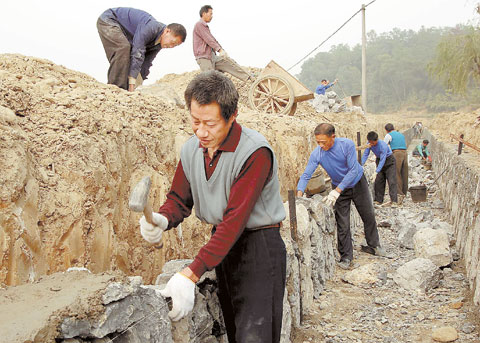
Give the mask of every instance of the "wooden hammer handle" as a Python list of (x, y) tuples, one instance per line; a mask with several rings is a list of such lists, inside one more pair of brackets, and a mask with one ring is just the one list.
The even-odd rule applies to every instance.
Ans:
[(148, 201), (146, 203), (143, 211), (145, 218), (147, 222), (153, 225), (155, 225), (155, 223), (153, 221), (152, 214), (152, 210), (150, 205)]
[[(152, 214), (152, 210), (150, 205), (148, 201), (147, 202), (143, 211), (145, 218), (147, 222), (153, 225), (157, 225), (153, 222)], [(160, 249), (163, 247), (163, 242), (161, 242), (154, 245), (155, 248)]]

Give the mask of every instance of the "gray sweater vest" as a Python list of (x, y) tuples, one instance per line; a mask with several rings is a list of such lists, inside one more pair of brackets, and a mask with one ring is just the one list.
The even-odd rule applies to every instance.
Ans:
[(199, 147), (199, 141), (196, 136), (191, 137), (183, 146), (181, 152), (181, 161), (184, 172), (191, 188), (196, 216), (203, 222), (218, 225), (223, 219), (224, 212), (227, 206), (232, 183), (238, 175), (247, 159), (260, 147), (266, 147), (272, 151), (273, 161), (273, 167), (272, 176), (265, 186), (252, 211), (245, 228), (253, 228), (280, 223), (286, 216), (280, 193), (280, 187), (277, 173), (278, 169), (277, 162), (272, 149), (264, 137), (256, 131), (243, 127), (241, 137), (235, 152), (222, 152), (214, 172), (207, 182), (204, 163), (203, 149)]

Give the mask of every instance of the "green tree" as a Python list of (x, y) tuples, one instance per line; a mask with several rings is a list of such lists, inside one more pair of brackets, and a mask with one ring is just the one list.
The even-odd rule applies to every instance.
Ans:
[(429, 64), (428, 68), (432, 76), (437, 77), (444, 84), (446, 88), (454, 93), (466, 94), (470, 85), (480, 85), (480, 29), (475, 27), (457, 26), (450, 34), (445, 35), (437, 47), (437, 53), (433, 61)]

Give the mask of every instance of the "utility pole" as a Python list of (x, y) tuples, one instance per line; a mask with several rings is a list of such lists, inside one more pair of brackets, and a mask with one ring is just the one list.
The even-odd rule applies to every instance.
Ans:
[(362, 4), (362, 59), (362, 106), (365, 114), (366, 116), (367, 110), (367, 97), (366, 76), (366, 36), (365, 13), (365, 8), (366, 10), (365, 4)]

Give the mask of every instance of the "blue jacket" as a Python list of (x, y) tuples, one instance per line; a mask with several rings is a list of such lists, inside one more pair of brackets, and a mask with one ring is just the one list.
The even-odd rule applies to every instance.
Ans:
[(107, 9), (100, 17), (103, 21), (118, 23), (124, 34), (131, 45), (131, 54), (129, 76), (136, 78), (140, 72), (143, 79), (146, 79), (153, 61), (161, 48), (160, 44), (155, 45), (155, 43), (165, 29), (166, 25), (155, 20), (155, 18), (146, 12), (138, 9), (123, 7)]
[(315, 91), (316, 94), (322, 94), (324, 95), (326, 90), (334, 85), (333, 83), (325, 85), (322, 84), (317, 87)]
[(378, 167), (377, 165), (376, 172), (378, 173), (381, 171), (385, 163), (386, 158), (392, 155), (392, 152), (389, 146), (383, 141), (379, 140), (375, 146), (372, 146), (366, 149), (362, 157), (362, 161), (361, 162), (362, 166), (363, 166), (368, 158), (371, 150), (379, 160)]
[(323, 167), (332, 180), (332, 184), (336, 187), (339, 187), (342, 191), (347, 188), (351, 188), (356, 185), (363, 175), (363, 169), (357, 160), (357, 154), (354, 142), (346, 138), (335, 138), (334, 144), (329, 150), (325, 151), (319, 145), (311, 154), (307, 166), (298, 183), (297, 190), (304, 191), (313, 173), (320, 164)]

